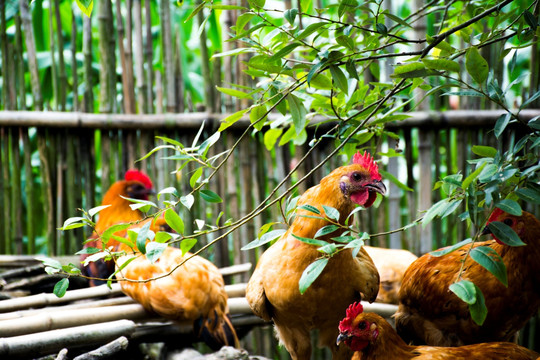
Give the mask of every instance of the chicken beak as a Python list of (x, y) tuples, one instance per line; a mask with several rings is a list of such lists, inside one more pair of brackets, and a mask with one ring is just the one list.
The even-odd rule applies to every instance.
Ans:
[(378, 180), (375, 180), (371, 183), (364, 186), (371, 191), (372, 191), (380, 193), (381, 195), (385, 195), (387, 190), (386, 187), (382, 181)]
[(483, 229), (480, 235), (483, 235), (492, 234), (491, 229), (490, 231), (489, 226), (486, 225)]
[(351, 335), (344, 333), (340, 333), (337, 338), (336, 343), (337, 346), (339, 346), (341, 342), (342, 342), (352, 337), (351, 336)]

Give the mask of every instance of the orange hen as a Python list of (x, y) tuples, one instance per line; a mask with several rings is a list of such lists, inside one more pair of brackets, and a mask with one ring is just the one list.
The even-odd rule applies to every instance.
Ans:
[(399, 295), (399, 308), (395, 316), (398, 333), (408, 342), (440, 346), (459, 346), (467, 344), (496, 341), (510, 341), (515, 335), (538, 310), (540, 306), (540, 261), (540, 223), (532, 214), (525, 212), (520, 216), (512, 216), (496, 208), (487, 222), (500, 221), (510, 226), (528, 246), (512, 247), (504, 244), (496, 239), (475, 244), (474, 246), (488, 246), (499, 254), (506, 265), (508, 274), (508, 287), (504, 286), (501, 282), (470, 257), (466, 258), (462, 278), (471, 281), (479, 287), (484, 295), (488, 313), (483, 326), (477, 325), (472, 319), (469, 312), (469, 306), (449, 290), (449, 286), (456, 281), (460, 267), (470, 245), (466, 245), (455, 251), (441, 257), (435, 257), (429, 254), (422, 256), (409, 267), (405, 274)]
[(347, 310), (347, 315), (339, 324), (340, 333), (337, 339), (338, 345), (342, 342), (355, 351), (354, 359), (369, 360), (468, 360), (473, 359), (480, 360), (536, 360), (540, 354), (515, 344), (507, 342), (494, 342), (455, 347), (413, 346), (407, 345), (387, 321), (376, 313), (364, 313), (361, 303), (354, 303)]
[[(246, 297), (255, 314), (268, 321), (273, 320), (275, 324), (279, 338), (294, 359), (310, 359), (311, 353), (310, 331), (315, 329), (319, 330), (319, 345), (330, 347), (334, 359), (350, 359), (350, 350), (336, 347), (337, 325), (344, 314), (344, 310), (353, 300), (359, 300), (362, 293), (369, 302), (376, 300), (379, 284), (379, 275), (371, 259), (365, 250), (361, 249), (356, 257), (352, 257), (352, 249), (346, 249), (331, 257), (323, 271), (303, 295), (299, 290), (299, 280), (306, 267), (322, 256), (316, 246), (310, 245), (296, 239), (292, 235), (308, 238), (313, 238), (318, 230), (329, 224), (327, 220), (303, 216), (312, 214), (304, 210), (298, 210), (297, 215), (290, 227), (272, 246), (263, 253), (247, 286)], [(335, 169), (317, 185), (307, 190), (298, 201), (298, 206), (309, 204), (324, 214), (323, 204), (337, 209), (340, 214), (339, 223), (343, 224), (357, 204), (368, 208), (375, 201), (377, 193), (384, 194), (386, 189), (381, 180), (377, 165), (367, 153), (363, 156), (358, 153), (353, 157), (353, 164)], [(339, 230), (320, 239), (332, 242), (331, 238), (341, 235), (343, 230)]]
[[(148, 200), (148, 195), (153, 192), (153, 186), (151, 181), (145, 173), (137, 170), (127, 170), (124, 180), (120, 180), (111, 185), (111, 186), (105, 194), (101, 206), (109, 205), (108, 207), (100, 211), (98, 220), (95, 227), (95, 231), (85, 244), (83, 248), (103, 248), (97, 234), (101, 234), (111, 226), (117, 224), (133, 222), (143, 219), (143, 214), (138, 210), (132, 210), (130, 201), (123, 198), (124, 197), (144, 200)], [(89, 281), (90, 286), (94, 286), (106, 283), (100, 279), (107, 279), (114, 271), (114, 261), (104, 261), (100, 259), (82, 267), (82, 274), (90, 278)], [(113, 248), (113, 252), (117, 248), (119, 243), (115, 240), (111, 238), (105, 246)], [(119, 231), (114, 235), (122, 237), (126, 234), (125, 230)], [(82, 254), (80, 258), (82, 264), (88, 256), (88, 254)]]
[[(131, 257), (137, 257), (119, 272), (125, 279), (140, 280), (146, 280), (166, 274), (187, 258), (186, 262), (169, 275), (156, 280), (145, 282), (138, 282), (120, 281), (122, 291), (139, 303), (148, 311), (177, 322), (188, 322), (193, 323), (195, 335), (213, 349), (218, 349), (224, 346), (240, 346), (235, 331), (229, 317), (228, 300), (223, 277), (218, 268), (209, 261), (199, 256), (192, 256), (191, 252), (183, 255), (179, 248), (167, 247), (159, 258), (153, 263), (146, 257), (137, 252), (119, 258), (116, 265), (120, 266)], [(157, 218), (149, 229), (153, 231), (171, 231), (163, 218)], [(149, 219), (136, 226), (141, 228), (148, 221), (153, 219)], [(127, 250), (127, 246), (123, 243), (120, 249)]]

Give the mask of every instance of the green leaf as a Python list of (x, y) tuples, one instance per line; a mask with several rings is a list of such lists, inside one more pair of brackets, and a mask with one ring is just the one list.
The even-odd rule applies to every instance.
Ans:
[(489, 146), (484, 146), (476, 145), (472, 147), (472, 151), (473, 153), (482, 157), (495, 157), (497, 153), (497, 149), (494, 148)]
[(318, 238), (329, 234), (334, 232), (339, 229), (339, 226), (335, 225), (328, 225), (319, 229), (314, 236), (314, 238)]
[(345, 75), (339, 67), (334, 65), (332, 65), (329, 67), (332, 78), (337, 87), (338, 88), (346, 94), (348, 93), (348, 84), (347, 79)]
[(283, 229), (279, 229), (277, 230), (273, 230), (266, 233), (261, 236), (261, 237), (254, 240), (249, 243), (240, 249), (243, 250), (243, 251), (258, 247), (274, 240), (282, 236), (282, 235), (287, 231)]
[(221, 135), (222, 134), (218, 131), (201, 143), (197, 152), (200, 156), (206, 157), (206, 155), (210, 147), (214, 145), (219, 139)]
[(203, 171), (203, 168), (201, 167), (197, 169), (190, 178), (190, 186), (193, 188), (195, 188), (197, 182), (202, 175)]
[(297, 136), (304, 130), (306, 123), (306, 114), (307, 112), (301, 100), (294, 95), (290, 94), (286, 96), (291, 113), (291, 115)]
[(428, 224), (437, 216), (444, 212), (450, 205), (448, 201), (448, 199), (442, 199), (433, 205), (429, 208), (424, 216), (423, 215), (422, 223), (423, 229)]
[(293, 8), (285, 11), (284, 16), (287, 21), (292, 25), (294, 25), (294, 22), (296, 17), (298, 13), (298, 9), (294, 8)]
[(530, 202), (536, 204), (540, 204), (540, 192), (533, 188), (520, 188), (515, 192), (519, 197), (525, 201)]
[(307, 204), (306, 204), (299, 207), (298, 206), (298, 210), (306, 210), (310, 212), (314, 213), (318, 215), (321, 215), (321, 213), (318, 208), (315, 207), (311, 205)]
[(308, 266), (303, 272), (299, 282), (299, 289), (301, 294), (304, 294), (309, 287), (319, 276), (322, 272), (326, 266), (329, 260), (328, 258), (322, 258), (315, 261)]
[(195, 239), (184, 239), (180, 244), (180, 248), (183, 256), (192, 249), (195, 244), (197, 243), (197, 240)]
[(265, 104), (261, 104), (252, 108), (250, 112), (250, 121), (252, 125), (253, 123), (254, 128), (260, 131), (264, 126), (267, 118), (266, 114), (267, 112), (267, 108)]
[(75, 0), (80, 10), (89, 18), (91, 17), (91, 15), (93, 8), (93, 0)]
[(180, 201), (189, 211), (194, 203), (194, 196), (190, 194), (183, 196), (180, 198)]
[(242, 116), (249, 110), (247, 109), (243, 109), (230, 115), (221, 120), (221, 123), (218, 132), (222, 132), (223, 131), (234, 124), (235, 123), (242, 118)]
[(471, 258), (487, 270), (492, 274), (503, 284), (508, 288), (507, 270), (503, 260), (497, 252), (491, 248), (486, 246), (478, 246), (471, 250), (470, 254)]
[(167, 247), (168, 246), (167, 244), (153, 241), (150, 241), (146, 246), (146, 256), (150, 262), (152, 264), (159, 259)]
[(496, 174), (498, 170), (498, 166), (494, 164), (487, 164), (482, 170), (480, 174), (478, 175), (479, 181), (480, 181), (484, 183), (490, 181), (492, 177)]
[(265, 0), (248, 0), (249, 6), (258, 9), (263, 8), (265, 4)]
[(281, 135), (284, 129), (278, 128), (274, 129), (270, 129), (265, 132), (263, 139), (265, 146), (269, 152), (270, 151), (274, 148), (274, 147), (277, 140)]
[(456, 61), (445, 59), (422, 59), (422, 61), (426, 67), (426, 68), (441, 71), (447, 71), (460, 72), (460, 65)]
[(538, 26), (538, 21), (534, 15), (529, 10), (525, 10), (523, 13), (526, 23), (535, 31)]
[(207, 1), (202, 1), (192, 12), (184, 22), (186, 23), (199, 13), (199, 12), (203, 10)]
[(155, 236), (154, 241), (160, 243), (164, 243), (171, 239), (172, 237), (170, 233), (160, 231), (155, 234)]
[(162, 195), (168, 194), (172, 194), (175, 196), (177, 196), (177, 189), (174, 187), (168, 187), (160, 191), (157, 195), (158, 201)]
[(407, 64), (396, 66), (394, 70), (394, 74), (391, 75), (391, 77), (398, 78), (411, 78), (422, 77), (437, 74), (437, 72), (431, 69), (427, 69), (423, 63), (419, 62), (415, 62)]
[(507, 113), (502, 115), (497, 119), (494, 129), (494, 131), (496, 138), (499, 138), (506, 128), (511, 118), (511, 113)]
[(540, 90), (526, 100), (519, 108), (519, 110), (521, 110), (526, 107), (533, 102), (538, 98), (540, 97)]
[(283, 59), (293, 51), (293, 50), (302, 45), (301, 43), (296, 42), (285, 46), (278, 51), (269, 58), (268, 57), (268, 62), (271, 63), (276, 62), (274, 61)]
[(327, 23), (325, 22), (317, 22), (309, 25), (297, 36), (295, 38), (296, 40), (300, 40), (304, 39), (316, 31), (323, 26), (327, 25)]
[(488, 223), (488, 227), (489, 229), (495, 238), (496, 238), (507, 245), (512, 246), (522, 246), (526, 245), (519, 237), (511, 227), (501, 222), (496, 221)]
[(101, 205), (103, 206), (98, 206), (90, 209), (89, 211), (88, 209), (88, 214), (91, 218), (92, 217), (98, 213), (106, 208), (110, 207), (112, 205)]
[(204, 189), (200, 191), (201, 197), (201, 198), (207, 202), (212, 203), (221, 203), (223, 200), (214, 192), (210, 190)]
[(452, 91), (443, 93), (441, 96), (448, 96), (452, 95), (463, 96), (484, 97), (485, 95), (478, 91), (474, 90), (469, 90), (465, 91)]
[(248, 93), (238, 90), (229, 88), (225, 88), (217, 86), (216, 85), (216, 89), (221, 92), (227, 95), (241, 99), (252, 99), (252, 96)]
[(467, 280), (462, 280), (458, 282), (451, 284), (448, 288), (459, 298), (468, 304), (474, 304), (476, 301), (476, 290), (475, 286), (471, 281)]
[(393, 21), (403, 26), (410, 28), (412, 28), (412, 26), (405, 21), (399, 17), (387, 11), (384, 11), (384, 15)]
[(481, 289), (474, 285), (476, 293), (476, 300), (474, 304), (469, 304), (469, 310), (471, 314), (471, 317), (475, 323), (481, 326), (484, 322), (487, 316), (488, 309), (485, 304), (485, 299), (481, 290)]
[(43, 257), (39, 256), (41, 257), (36, 257), (36, 260), (40, 261), (46, 266), (51, 267), (55, 269), (61, 270), (62, 268), (62, 266), (60, 262), (54, 259), (47, 257)]
[(336, 253), (338, 249), (337, 245), (333, 243), (329, 243), (324, 246), (321, 247), (317, 250), (320, 252), (331, 255)]
[(62, 298), (65, 294), (68, 288), (69, 284), (69, 279), (67, 278), (63, 278), (55, 284), (53, 291), (53, 292), (58, 298)]
[(125, 224), (116, 224), (111, 226), (104, 231), (101, 236), (102, 239), (106, 244), (110, 238), (111, 238), (113, 234), (119, 231), (125, 230), (131, 226), (131, 224), (127, 223)]
[(515, 201), (511, 199), (504, 199), (497, 203), (495, 206), (509, 214), (517, 216), (521, 216), (522, 214), (522, 210), (520, 204)]
[(166, 211), (165, 210), (164, 216), (165, 220), (170, 227), (179, 234), (183, 234), (184, 232), (184, 223), (183, 221), (177, 213), (171, 208)]
[(323, 246), (324, 246), (329, 243), (326, 242), (326, 241), (309, 238), (301, 237), (294, 234), (291, 235), (298, 240), (310, 245)]
[(467, 50), (466, 55), (465, 63), (467, 71), (471, 76), (477, 83), (482, 84), (486, 81), (489, 71), (489, 67), (487, 62), (482, 56), (479, 51), (477, 47), (472, 47)]
[(84, 226), (88, 224), (88, 219), (87, 219), (83, 217), (72, 217), (67, 219), (66, 219), (63, 225), (59, 230), (63, 230), (64, 231), (76, 228), (79, 228)]
[(334, 208), (329, 206), (324, 205), (322, 206), (326, 215), (326, 217), (337, 222), (338, 220), (339, 222), (340, 214), (338, 210)]
[(146, 223), (138, 230), (136, 242), (137, 248), (142, 254), (146, 254), (146, 242), (149, 237), (149, 235), (151, 231), (149, 229), (151, 225), (150, 221)]
[(488, 163), (485, 163), (475, 169), (472, 173), (468, 175), (462, 183), (461, 186), (464, 189), (468, 189), (469, 185), (478, 177), (486, 165)]
[(102, 250), (99, 249), (94, 247), (86, 247), (88, 248), (83, 248), (83, 249), (75, 253), (76, 255), (89, 254), (93, 254), (98, 252)]
[(443, 256), (456, 250), (472, 242), (472, 238), (468, 238), (454, 245), (446, 247), (443, 248), (429, 253), (431, 256), (438, 257)]

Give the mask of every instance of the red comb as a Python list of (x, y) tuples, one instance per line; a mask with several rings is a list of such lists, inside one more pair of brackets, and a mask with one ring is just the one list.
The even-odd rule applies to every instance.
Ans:
[(499, 208), (495, 208), (491, 214), (487, 222), (488, 223), (495, 221), (497, 221), (497, 220), (500, 216), (504, 214), (504, 211)]
[(343, 332), (344, 331), (351, 327), (352, 322), (357, 316), (363, 312), (363, 307), (361, 303), (360, 302), (356, 302), (352, 304), (351, 304), (347, 310), (346, 311), (346, 316), (339, 324), (339, 330)]
[(380, 174), (378, 170), (378, 166), (371, 155), (367, 152), (363, 152), (365, 153), (362, 155), (359, 150), (353, 157), (353, 163), (361, 165), (369, 171), (372, 178), (372, 179), (377, 180), (382, 180), (382, 176)]
[(152, 189), (153, 187), (152, 181), (150, 179), (144, 172), (137, 170), (135, 170), (131, 169), (133, 170), (128, 170), (125, 175), (125, 180), (128, 181), (136, 181), (140, 182), (148, 189)]

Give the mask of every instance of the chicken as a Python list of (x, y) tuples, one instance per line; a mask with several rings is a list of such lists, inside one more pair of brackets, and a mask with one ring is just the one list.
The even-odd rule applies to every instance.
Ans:
[[(239, 342), (234, 328), (229, 317), (228, 300), (223, 277), (218, 268), (209, 261), (201, 257), (186, 253), (183, 257), (181, 250), (168, 246), (158, 260), (152, 263), (138, 252), (120, 257), (117, 261), (118, 268), (131, 257), (135, 257), (120, 273), (124, 279), (147, 280), (168, 273), (187, 257), (189, 260), (169, 275), (159, 279), (146, 282), (139, 282), (119, 281), (123, 292), (139, 303), (148, 311), (177, 322), (188, 322), (193, 323), (195, 335), (213, 349), (217, 350), (224, 346), (232, 346), (239, 347)], [(171, 231), (163, 217), (158, 217), (149, 228), (153, 231)], [(148, 221), (154, 220), (148, 219), (136, 226), (141, 228)], [(128, 245), (122, 244), (120, 249), (126, 250)]]
[(456, 347), (412, 346), (406, 344), (388, 322), (378, 314), (372, 313), (363, 313), (363, 306), (359, 303), (354, 303), (347, 310), (347, 315), (339, 324), (339, 335), (337, 339), (338, 345), (342, 342), (356, 352), (353, 359), (372, 360), (405, 360), (409, 359), (424, 360), (459, 360), (480, 359), (500, 360), (504, 359), (521, 360), (537, 359), (540, 354), (510, 342), (497, 342), (485, 343)]
[[(321, 218), (305, 217), (314, 214), (299, 208), (296, 217), (287, 231), (269, 248), (262, 254), (247, 286), (246, 295), (247, 301), (256, 315), (268, 321), (273, 320), (279, 337), (293, 359), (310, 359), (311, 351), (310, 330), (319, 329), (319, 345), (330, 347), (334, 359), (350, 359), (351, 352), (343, 347), (338, 349), (335, 342), (339, 320), (343, 318), (345, 309), (353, 300), (359, 300), (361, 294), (371, 302), (375, 300), (379, 286), (379, 275), (372, 260), (363, 248), (354, 259), (350, 248), (333, 255), (321, 274), (302, 295), (299, 290), (299, 280), (306, 267), (322, 256), (316, 246), (310, 245), (296, 239), (293, 235), (312, 239), (318, 230), (329, 224), (327, 220)], [(357, 153), (353, 158), (353, 164), (335, 169), (317, 185), (307, 190), (298, 201), (297, 206), (309, 204), (324, 214), (323, 204), (337, 209), (340, 214), (339, 221), (342, 225), (357, 204), (367, 208), (373, 204), (378, 193), (384, 194), (386, 190), (376, 164), (370, 155)], [(320, 238), (332, 243), (331, 238), (342, 234), (342, 229)]]
[(380, 279), (380, 283), (378, 295), (376, 301), (385, 303), (396, 304), (398, 303), (398, 294), (404, 274), (409, 265), (417, 259), (417, 256), (407, 250), (399, 249), (391, 249), (368, 246), (364, 246), (364, 248), (372, 259), (379, 273)]
[(510, 341), (515, 335), (538, 310), (540, 306), (540, 261), (540, 223), (532, 214), (525, 212), (520, 216), (510, 215), (497, 208), (491, 215), (487, 222), (500, 221), (510, 226), (528, 246), (510, 247), (496, 239), (475, 244), (474, 247), (487, 246), (496, 251), (502, 258), (507, 267), (508, 279), (508, 287), (504, 286), (498, 279), (469, 257), (465, 261), (462, 279), (470, 280), (482, 290), (488, 312), (483, 326), (478, 326), (471, 318), (468, 305), (449, 290), (449, 286), (457, 280), (458, 273), (470, 245), (466, 245), (455, 251), (441, 257), (435, 257), (429, 254), (422, 256), (409, 267), (405, 274), (399, 295), (399, 307), (395, 317), (397, 331), (406, 342), (439, 346), (459, 346), (467, 344), (496, 341)]
[[(153, 193), (153, 185), (149, 177), (143, 172), (136, 170), (127, 170), (124, 180), (117, 181), (108, 189), (103, 198), (102, 205), (111, 205), (100, 211), (98, 220), (95, 227), (95, 231), (85, 244), (84, 248), (92, 247), (102, 249), (102, 244), (97, 235), (102, 233), (113, 225), (138, 221), (143, 219), (143, 214), (138, 210), (134, 210), (129, 206), (133, 203), (120, 196), (143, 200), (148, 200), (149, 194)], [(90, 286), (94, 286), (106, 283), (100, 279), (107, 279), (114, 271), (114, 263), (112, 260), (104, 261), (101, 259), (93, 262), (89, 262), (87, 266), (83, 266), (81, 270), (83, 275), (90, 278), (89, 281)], [(119, 244), (116, 240), (112, 239), (107, 242), (106, 247), (112, 247), (114, 252)], [(115, 233), (115, 235), (122, 237), (127, 233), (124, 229)], [(90, 254), (82, 254), (80, 258), (82, 264)]]

